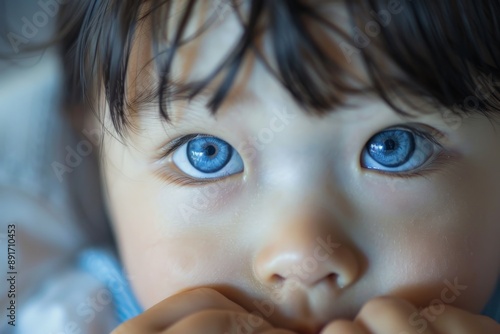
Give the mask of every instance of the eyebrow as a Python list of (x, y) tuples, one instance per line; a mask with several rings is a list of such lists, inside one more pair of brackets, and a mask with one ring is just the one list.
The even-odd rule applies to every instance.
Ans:
[[(199, 111), (205, 110), (208, 116), (214, 119), (216, 115), (224, 114), (230, 110), (239, 108), (244, 105), (248, 105), (255, 101), (259, 100), (258, 96), (253, 92), (248, 90), (249, 78), (245, 75), (243, 80), (236, 79), (226, 95), (222, 104), (215, 113), (208, 105), (211, 99), (217, 94), (224, 82), (223, 77), (220, 81), (218, 76), (207, 81), (203, 78), (197, 81), (188, 82), (186, 78), (173, 75), (167, 82), (163, 101), (159, 101), (160, 95), (157, 84), (153, 84), (141, 89), (138, 93), (138, 97), (132, 103), (135, 115), (140, 118), (157, 119), (172, 127), (179, 126), (194, 118), (207, 119), (200, 112), (188, 113), (194, 107), (190, 102), (205, 102), (204, 105), (200, 104), (196, 104), (194, 110)], [(420, 99), (419, 94), (405, 85), (398, 87), (398, 91), (403, 96)], [(367, 87), (361, 88), (360, 93), (364, 92), (370, 95), (375, 92), (375, 87), (368, 85)], [(407, 107), (398, 106), (409, 111), (409, 115), (415, 115), (416, 108), (409, 104), (404, 103)], [(398, 72), (394, 77), (404, 81), (410, 79)], [(165, 118), (160, 114), (159, 105), (158, 101), (164, 105)], [(187, 102), (187, 105), (181, 105), (175, 108), (169, 102)], [(149, 75), (157, 80), (162, 75), (156, 72), (154, 74), (150, 73)], [(334, 112), (333, 108), (327, 114)], [(417, 116), (422, 115), (419, 112)]]
[[(212, 113), (205, 103), (202, 108), (196, 108), (207, 111), (207, 115), (212, 117), (223, 114), (231, 109), (235, 106), (247, 105), (259, 99), (254, 93), (245, 89), (245, 86), (235, 83), (229, 92), (220, 108), (218, 109), (217, 114)], [(139, 97), (135, 98), (132, 102), (135, 112), (135, 116), (139, 117), (156, 118), (159, 114), (158, 100), (160, 95), (156, 87), (151, 86), (141, 91)], [(208, 102), (219, 89), (218, 82), (213, 80), (207, 85), (189, 99), (189, 90), (184, 96), (179, 93), (175, 93), (167, 98), (171, 102), (187, 101), (192, 102)], [(191, 108), (187, 107), (173, 108), (169, 108), (168, 101), (165, 101), (167, 114), (172, 126), (176, 126), (185, 121), (187, 113)], [(184, 90), (186, 86), (192, 86), (197, 84), (197, 82), (192, 82), (184, 83), (179, 80), (171, 80), (167, 85), (169, 91), (178, 92)], [(162, 117), (162, 121), (166, 120)]]

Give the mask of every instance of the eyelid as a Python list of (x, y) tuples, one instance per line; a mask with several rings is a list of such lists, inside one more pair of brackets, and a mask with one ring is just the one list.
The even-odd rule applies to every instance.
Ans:
[(437, 153), (431, 163), (426, 163), (417, 169), (417, 170), (405, 172), (399, 172), (395, 173), (382, 170), (374, 170), (379, 174), (394, 178), (410, 179), (416, 177), (426, 177), (428, 173), (441, 171), (442, 168), (446, 167), (455, 163), (457, 158), (456, 154), (444, 151), (442, 151)]
[(214, 136), (206, 134), (188, 134), (190, 135), (186, 135), (178, 137), (169, 142), (170, 143), (165, 144), (160, 148), (158, 156), (155, 157), (155, 160), (159, 160), (163, 159), (167, 157), (176, 150), (183, 145), (193, 139), (203, 137), (214, 137)]
[[(446, 135), (442, 132), (435, 128), (422, 123), (407, 123), (409, 124), (398, 125), (392, 126), (384, 129), (378, 132), (400, 129), (409, 131), (414, 134), (424, 138), (428, 140), (439, 147), (439, 148), (444, 149), (443, 145), (441, 141), (446, 138)], [(424, 129), (418, 129), (422, 127)]]

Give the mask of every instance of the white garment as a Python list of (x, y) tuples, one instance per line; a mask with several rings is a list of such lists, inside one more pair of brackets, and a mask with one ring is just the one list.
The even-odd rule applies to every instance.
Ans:
[(116, 324), (113, 306), (108, 304), (98, 310), (93, 318), (79, 314), (78, 309), (103, 288), (103, 284), (76, 267), (75, 259), (80, 250), (91, 244), (111, 243), (110, 236), (97, 184), (90, 184), (89, 180), (99, 181), (92, 156), (82, 157), (78, 164), (72, 161), (71, 171), (58, 176), (54, 169), (54, 162), (69, 166), (66, 160), (69, 148), (75, 150), (84, 138), (76, 138), (60, 110), (60, 99), (63, 85), (62, 71), (57, 54), (54, 50), (48, 50), (33, 66), (25, 66), (0, 73), (0, 261), (3, 277), (7, 270), (7, 225), (16, 224), (16, 327), (7, 325), (6, 309), (10, 302), (7, 296), (8, 287), (5, 279), (0, 280), (0, 333), (25, 333), (48, 334), (77, 333), (109, 333)]

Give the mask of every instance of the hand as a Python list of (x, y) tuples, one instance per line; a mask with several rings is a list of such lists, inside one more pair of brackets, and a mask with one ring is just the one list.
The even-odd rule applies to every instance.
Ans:
[[(434, 312), (428, 307), (420, 311), (407, 301), (393, 297), (379, 297), (371, 300), (366, 303), (353, 321), (339, 320), (331, 322), (322, 330), (321, 334), (480, 334), (500, 334), (500, 324), (485, 316), (476, 315), (449, 305), (434, 305)], [(440, 308), (439, 312), (435, 311)]]
[(215, 290), (207, 288), (199, 288), (177, 294), (162, 301), (138, 316), (124, 323), (114, 330), (111, 334), (187, 334), (227, 334), (231, 333), (288, 334), (295, 334), (289, 331), (272, 327), (268, 322), (249, 313), (243, 308), (225, 297)]

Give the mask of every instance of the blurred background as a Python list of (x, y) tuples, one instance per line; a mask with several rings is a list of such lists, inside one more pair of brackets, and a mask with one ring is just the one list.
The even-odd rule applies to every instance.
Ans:
[[(86, 138), (72, 129), (64, 112), (61, 101), (64, 94), (64, 79), (58, 46), (44, 47), (29, 53), (21, 52), (27, 48), (34, 48), (50, 40), (57, 27), (57, 14), (64, 0), (0, 0), (0, 266), (1, 270), (0, 291), (0, 333), (107, 333), (115, 324), (109, 321), (112, 310), (106, 304), (98, 308), (92, 318), (83, 316), (82, 312), (87, 306), (88, 298), (101, 288), (101, 284), (77, 267), (76, 260), (81, 250), (91, 245), (109, 242), (110, 237), (100, 195), (95, 157), (97, 147), (91, 146), (92, 153), (78, 158), (69, 156)], [(15, 225), (15, 259), (16, 273), (15, 298), (6, 298), (10, 287), (5, 278), (8, 270), (7, 261), (8, 225)], [(8, 307), (13, 299), (16, 306), (15, 327), (8, 324)]]

